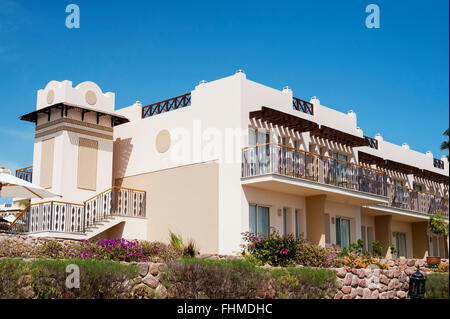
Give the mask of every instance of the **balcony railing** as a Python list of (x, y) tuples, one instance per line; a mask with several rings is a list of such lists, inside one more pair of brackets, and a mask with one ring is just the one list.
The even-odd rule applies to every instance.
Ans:
[(106, 191), (89, 199), (82, 204), (69, 203), (56, 201), (51, 201), (29, 205), (22, 211), (8, 229), (13, 232), (24, 233), (49, 232), (74, 233), (85, 233), (88, 227), (92, 226), (112, 216), (139, 217), (145, 217), (146, 197), (146, 192), (144, 191), (118, 187), (112, 187)]
[(31, 166), (16, 170), (16, 177), (22, 179), (31, 183), (32, 181), (32, 177), (33, 167)]
[(295, 97), (293, 97), (293, 108), (298, 111), (300, 111), (307, 114), (314, 115), (314, 105), (311, 103), (300, 99)]
[(150, 117), (159, 114), (185, 107), (191, 105), (191, 93), (186, 93), (186, 94), (179, 96), (166, 100), (142, 107), (142, 118)]
[(411, 189), (405, 187), (388, 184), (389, 205), (393, 207), (412, 211), (428, 215), (439, 213), (448, 218), (449, 216), (449, 200), (448, 198), (435, 195)]
[(242, 177), (248, 177), (269, 174), (276, 174), (315, 182), (323, 184), (337, 186), (346, 189), (354, 190), (381, 196), (387, 196), (386, 180), (386, 176), (384, 172), (348, 162), (276, 144), (269, 143), (245, 148), (242, 152)]

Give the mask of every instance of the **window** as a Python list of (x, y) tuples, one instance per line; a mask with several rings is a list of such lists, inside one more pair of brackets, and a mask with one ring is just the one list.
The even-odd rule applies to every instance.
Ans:
[(336, 244), (340, 246), (341, 248), (346, 247), (348, 248), (350, 245), (350, 220), (348, 219), (337, 217), (336, 220)]
[(325, 147), (321, 147), (319, 151), (320, 156), (321, 155), (325, 155), (326, 151)]
[(333, 152), (333, 153), (332, 157), (339, 160), (344, 161), (348, 161), (348, 156), (345, 154), (340, 153), (336, 152)]
[(287, 208), (283, 208), (283, 233), (284, 235), (288, 235), (288, 230), (287, 223), (288, 225), (287, 216), (288, 218), (287, 213)]
[(249, 148), (249, 167), (249, 171), (250, 175), (262, 174), (267, 172), (269, 168), (270, 148), (269, 141), (270, 143), (270, 137), (269, 133), (251, 128), (249, 128), (249, 146), (260, 145), (257, 147)]
[(96, 191), (97, 171), (97, 165), (98, 141), (84, 138), (79, 138), (78, 155), (78, 163), (77, 180), (77, 184), (78, 188), (83, 189)]
[(422, 185), (416, 184), (414, 182), (413, 187), (413, 189), (418, 191), (422, 191), (423, 189)]
[(286, 146), (289, 146), (289, 138), (287, 137), (279, 136), (279, 144)]
[(295, 149), (299, 149), (300, 142), (298, 140), (294, 140), (294, 147)]
[(308, 151), (312, 153), (315, 153), (315, 144), (309, 144), (309, 150)]
[(393, 185), (397, 186), (404, 187), (404, 181), (396, 179), (394, 179), (392, 180), (393, 184)]
[(261, 206), (250, 204), (249, 207), (249, 231), (255, 233), (260, 233), (266, 236), (269, 236), (270, 228), (270, 224), (269, 207)]
[[(335, 152), (333, 152), (332, 157), (338, 160), (335, 165), (336, 165), (336, 170), (335, 172), (337, 181), (340, 182), (345, 182), (348, 176), (347, 172), (348, 164), (346, 163), (348, 159), (347, 155), (341, 153)], [(346, 162), (341, 162), (344, 161)]]
[(364, 247), (363, 247), (365, 251), (372, 252), (373, 231), (373, 228), (371, 227), (365, 226), (361, 226), (361, 235), (362, 239), (364, 242)]
[(44, 188), (52, 188), (53, 173), (54, 153), (54, 146), (55, 138), (51, 138), (41, 142), (41, 153), (40, 182), (40, 186)]
[(404, 233), (397, 232), (396, 235), (396, 242), (397, 252), (398, 256), (404, 256), (406, 259), (407, 257), (407, 247), (406, 234)]
[(296, 209), (295, 212), (295, 234), (296, 238), (299, 238), (300, 234), (300, 214), (299, 210)]

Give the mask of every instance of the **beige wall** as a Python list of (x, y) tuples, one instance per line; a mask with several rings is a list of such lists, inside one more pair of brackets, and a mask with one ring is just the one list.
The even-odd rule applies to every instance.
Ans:
[(78, 160), (77, 183), (78, 188), (96, 191), (97, 179), (97, 169), (98, 145), (98, 141), (79, 137)]
[(325, 236), (324, 213), (325, 207), (326, 195), (320, 195), (316, 196), (310, 196), (306, 197), (306, 220), (307, 236), (309, 240), (322, 246), (325, 246)]
[(138, 175), (125, 177), (120, 186), (147, 190), (146, 211), (148, 222), (147, 240), (156, 240), (168, 243), (169, 230), (182, 235), (186, 242), (189, 238), (194, 239), (202, 253), (218, 253), (218, 206), (219, 186), (218, 173), (219, 166), (215, 161), (184, 166)]
[(391, 226), (392, 220), (392, 215), (387, 215), (385, 216), (375, 216), (375, 241), (379, 241), (381, 246), (383, 249), (383, 256), (390, 257), (390, 252), (389, 247), (392, 242), (392, 230)]
[(392, 231), (391, 236), (392, 244), (396, 245), (396, 237), (393, 235), (397, 232), (405, 233), (406, 235), (407, 249), (408, 258), (412, 258), (413, 256), (413, 238), (412, 227), (412, 223), (408, 222), (404, 222), (393, 220), (392, 222), (391, 229)]
[[(295, 234), (295, 210), (299, 210), (299, 232), (306, 236), (305, 202), (304, 197), (290, 194), (265, 190), (247, 186), (243, 186), (244, 199), (242, 208), (243, 214), (242, 226), (243, 224), (242, 232), (249, 231), (249, 204), (254, 204), (264, 206), (268, 206), (270, 209), (270, 226), (275, 228), (280, 234), (283, 234), (283, 216), (282, 212), (283, 208), (287, 208), (288, 218), (287, 229), (289, 233)], [(278, 215), (278, 211), (280, 211), (281, 215)]]
[(416, 223), (412, 223), (412, 237), (413, 251), (413, 255), (415, 255), (419, 258), (424, 258), (428, 255), (427, 234), (428, 223), (426, 222), (414, 222)]

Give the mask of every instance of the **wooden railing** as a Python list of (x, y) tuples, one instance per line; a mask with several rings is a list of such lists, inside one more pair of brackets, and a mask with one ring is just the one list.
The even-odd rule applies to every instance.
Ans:
[(186, 93), (186, 94), (179, 96), (166, 100), (142, 107), (142, 118), (150, 117), (159, 114), (185, 107), (191, 105), (191, 93)]
[(85, 233), (88, 227), (93, 226), (109, 217), (116, 216), (139, 217), (145, 217), (146, 199), (146, 191), (117, 187), (113, 187), (89, 199), (82, 204), (71, 203), (56, 201), (51, 201), (33, 204), (29, 205), (21, 212), (10, 226), (8, 231), (22, 233), (50, 232), (73, 233)]
[(412, 211), (423, 214), (431, 215), (439, 213), (448, 218), (449, 216), (449, 200), (448, 198), (408, 188), (391, 184), (388, 183), (388, 188), (389, 206)]
[(435, 158), (433, 158), (433, 166), (440, 169), (444, 169), (444, 162), (442, 160)]
[(290, 177), (312, 181), (323, 184), (331, 185), (381, 196), (387, 196), (386, 181), (386, 176), (385, 172), (377, 170), (360, 165), (293, 148), (278, 144), (270, 143), (244, 148), (242, 152), (242, 177), (248, 177), (269, 174), (277, 174)]
[(378, 140), (375, 139), (367, 136), (364, 136), (364, 140), (365, 138), (369, 143), (368, 147), (375, 149), (378, 149)]
[(30, 167), (27, 167), (16, 170), (16, 172), (15, 176), (31, 183), (32, 182), (32, 178), (33, 166), (28, 166)]
[(298, 111), (300, 111), (307, 114), (314, 115), (314, 106), (312, 103), (293, 97), (293, 108)]

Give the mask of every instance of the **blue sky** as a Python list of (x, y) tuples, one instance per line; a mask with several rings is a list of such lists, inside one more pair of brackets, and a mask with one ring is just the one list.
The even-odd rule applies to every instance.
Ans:
[[(439, 150), (443, 132), (449, 125), (449, 34), (448, 1), (355, 1), (134, 1), (34, 1), (0, 0), (0, 164), (15, 169), (32, 164), (34, 124), (18, 120), (19, 116), (35, 110), (36, 92), (52, 80), (71, 80), (75, 85), (86, 80), (94, 81), (105, 91), (116, 92), (116, 108), (122, 108), (138, 100), (148, 104), (192, 90), (200, 80), (212, 80), (233, 74), (238, 69), (243, 69), (249, 79), (280, 89), (289, 84), (296, 97), (308, 100), (317, 95), (323, 104), (341, 111), (355, 110), (365, 134), (372, 137), (379, 131), (386, 140), (399, 144), (407, 141), (411, 148), (423, 152), (431, 150), (438, 159), (444, 154)], [(381, 14), (381, 29), (365, 28), (365, 7), (371, 3), (378, 4)], [(71, 3), (78, 4), (81, 12), (81, 29), (67, 29), (65, 7)]]

